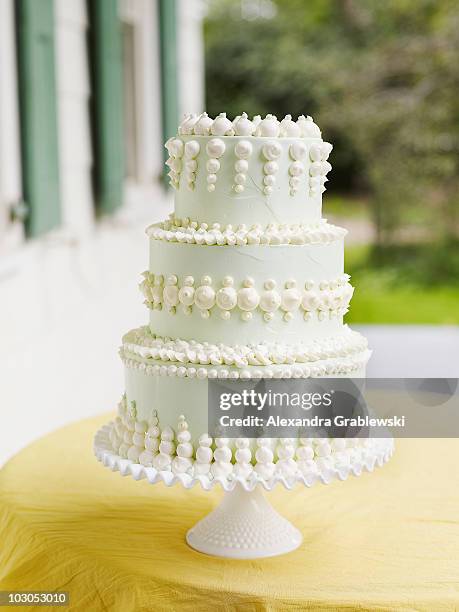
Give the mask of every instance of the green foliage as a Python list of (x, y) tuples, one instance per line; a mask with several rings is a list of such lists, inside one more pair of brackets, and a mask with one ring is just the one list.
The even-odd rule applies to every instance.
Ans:
[(346, 317), (347, 322), (425, 324), (459, 324), (459, 282), (451, 280), (459, 278), (459, 244), (453, 242), (440, 245), (410, 245), (387, 248), (367, 246), (350, 247), (346, 249), (346, 270), (351, 274), (352, 282), (357, 288), (351, 304), (350, 312)]
[(423, 224), (435, 236), (457, 236), (459, 221), (459, 58), (459, 3), (447, 0), (307, 0), (277, 0), (272, 3), (278, 12), (274, 18), (244, 19), (242, 8), (249, 0), (213, 0), (205, 26), (207, 97), (208, 112), (216, 114), (223, 108), (233, 117), (244, 110), (249, 113), (312, 114), (320, 125), (326, 138), (334, 143), (332, 187), (366, 192), (380, 244), (391, 244), (396, 228), (408, 224)]
[(372, 275), (377, 267), (379, 270), (380, 279), (384, 277), (385, 284), (390, 283), (392, 287), (410, 287), (423, 289), (435, 287), (446, 287), (456, 282), (456, 288), (459, 289), (459, 241), (453, 241), (433, 244), (429, 243), (398, 245), (387, 247), (376, 245), (365, 245), (349, 247), (346, 250), (346, 267), (352, 275), (362, 278), (367, 275)]

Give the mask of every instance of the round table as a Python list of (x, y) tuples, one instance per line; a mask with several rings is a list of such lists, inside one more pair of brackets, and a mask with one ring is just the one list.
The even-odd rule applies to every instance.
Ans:
[(350, 609), (451, 610), (459, 605), (459, 470), (457, 458), (458, 440), (397, 440), (395, 455), (387, 465), (371, 474), (325, 486), (299, 487), (289, 492), (280, 487), (268, 494), (271, 503), (303, 532), (303, 546), (288, 555), (260, 560), (243, 561), (214, 558), (193, 551), (185, 543), (186, 530), (214, 507), (223, 492), (152, 485), (110, 472), (95, 460), (92, 449), (94, 432), (113, 415), (106, 415), (70, 425), (36, 441), (8, 462), (0, 472), (0, 590), (69, 591), (72, 610), (114, 610), (131, 611), (243, 609), (247, 610)]

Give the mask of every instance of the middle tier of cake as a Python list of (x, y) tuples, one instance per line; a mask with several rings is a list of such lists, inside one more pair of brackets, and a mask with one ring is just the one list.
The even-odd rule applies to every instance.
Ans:
[(365, 337), (343, 325), (336, 335), (325, 338), (296, 343), (291, 345), (264, 342), (250, 345), (200, 342), (175, 338), (165, 338), (152, 334), (147, 326), (131, 331), (124, 336), (120, 353), (125, 366), (126, 397), (129, 406), (133, 405), (139, 420), (150, 424), (153, 417), (158, 416), (161, 423), (174, 427), (180, 415), (184, 413), (194, 435), (198, 436), (207, 431), (208, 380), (244, 380), (305, 378), (312, 377), (351, 377), (360, 378), (365, 377), (365, 367), (370, 355)]
[(172, 242), (150, 238), (150, 269), (145, 273), (141, 288), (150, 311), (150, 329), (157, 336), (233, 345), (266, 342), (280, 342), (285, 345), (333, 336), (340, 333), (353, 291), (348, 275), (344, 274), (344, 242), (342, 236), (328, 242), (298, 245), (265, 245), (205, 246)]

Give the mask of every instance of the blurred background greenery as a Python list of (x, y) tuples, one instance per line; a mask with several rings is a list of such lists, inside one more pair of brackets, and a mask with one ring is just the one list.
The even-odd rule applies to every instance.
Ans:
[(390, 323), (459, 323), (459, 2), (444, 0), (209, 0), (205, 24), (206, 106), (210, 115), (217, 115), (224, 107), (229, 115), (274, 113), (278, 116), (310, 114), (320, 126), (325, 139), (335, 144), (332, 159), (333, 170), (324, 201), (324, 216), (350, 229), (346, 251), (346, 267), (357, 289), (347, 321)]

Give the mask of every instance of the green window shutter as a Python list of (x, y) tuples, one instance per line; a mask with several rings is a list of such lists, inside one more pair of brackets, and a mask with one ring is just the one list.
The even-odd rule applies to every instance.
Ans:
[(16, 0), (17, 46), (21, 128), (21, 148), (24, 198), (28, 208), (26, 227), (28, 235), (39, 235), (59, 225), (60, 220), (59, 175), (55, 70), (54, 39), (54, 21), (53, 0)]
[[(177, 47), (176, 24), (177, 20), (176, 11), (176, 0), (159, 0), (160, 47), (161, 57), (161, 64), (162, 124), (164, 141), (176, 134), (178, 119), (178, 94), (177, 71)], [(164, 151), (165, 158), (167, 158), (167, 150)]]
[(118, 14), (118, 0), (88, 0), (88, 9), (90, 20), (90, 47), (92, 75), (92, 118), (95, 159), (94, 164), (94, 182), (97, 208), (104, 213), (111, 213), (121, 205), (123, 200), (124, 163), (123, 118), (122, 25)]

